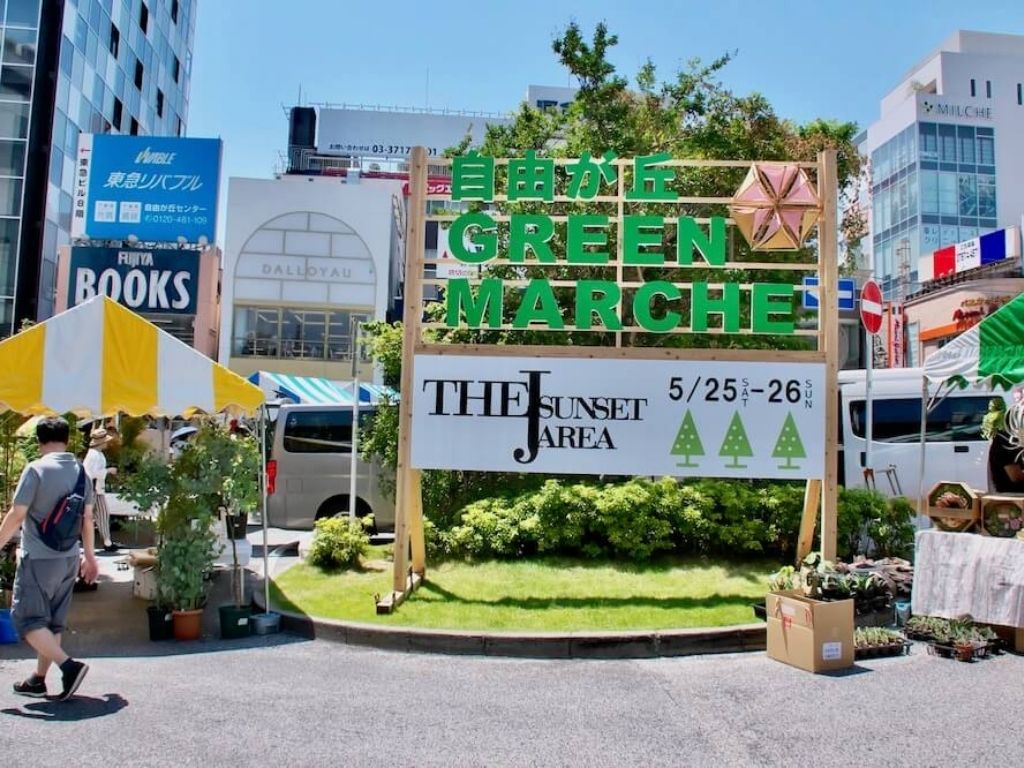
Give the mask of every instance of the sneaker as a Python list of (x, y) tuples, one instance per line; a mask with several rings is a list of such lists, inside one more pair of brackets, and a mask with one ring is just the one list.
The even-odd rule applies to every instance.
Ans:
[(16, 694), (30, 697), (43, 698), (47, 696), (47, 687), (44, 678), (41, 678), (36, 675), (32, 675), (24, 681), (15, 683), (12, 688)]
[(62, 676), (63, 688), (61, 693), (57, 698), (61, 701), (67, 700), (73, 696), (78, 689), (85, 677), (89, 669), (88, 665), (78, 661), (70, 660), (66, 664), (66, 669), (62, 666)]

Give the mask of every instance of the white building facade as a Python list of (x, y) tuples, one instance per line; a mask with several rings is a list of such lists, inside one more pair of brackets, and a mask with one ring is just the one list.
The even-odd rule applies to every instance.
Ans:
[(861, 154), (871, 159), (869, 233), (867, 242), (875, 272), (887, 299), (900, 299), (919, 289), (918, 258), (947, 245), (958, 243), (1019, 222), (1024, 205), (1024, 91), (1024, 36), (957, 31), (904, 77), (881, 101), (880, 117), (857, 138)]

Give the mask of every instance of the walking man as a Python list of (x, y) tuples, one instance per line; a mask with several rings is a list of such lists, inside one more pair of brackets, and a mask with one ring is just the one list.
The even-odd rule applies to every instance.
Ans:
[(104, 553), (118, 552), (119, 547), (112, 542), (111, 535), (111, 521), (105, 493), (105, 483), (108, 475), (116, 474), (116, 468), (108, 468), (106, 457), (103, 451), (111, 443), (111, 438), (106, 429), (102, 428), (92, 430), (89, 449), (83, 462), (83, 466), (92, 483), (94, 491), (94, 516), (97, 528), (100, 534)]
[[(74, 695), (88, 671), (87, 665), (68, 656), (61, 647), (61, 640), (72, 598), (73, 587), (78, 576), (91, 583), (96, 580), (98, 569), (93, 547), (94, 538), (92, 514), (93, 496), (91, 484), (81, 480), (82, 471), (75, 457), (68, 451), (69, 425), (62, 417), (40, 419), (35, 430), (42, 456), (24, 469), (16, 490), (12, 506), (0, 525), (0, 549), (21, 527), (21, 556), (16, 570), (12, 616), (18, 632), (37, 653), (36, 672), (25, 680), (14, 685), (15, 693), (42, 698), (47, 695), (46, 675), (52, 663), (58, 665), (62, 676), (62, 688), (58, 698), (63, 701)], [(79, 487), (84, 497), (81, 530), (82, 552), (77, 544), (65, 552), (53, 549), (45, 543), (39, 525)]]

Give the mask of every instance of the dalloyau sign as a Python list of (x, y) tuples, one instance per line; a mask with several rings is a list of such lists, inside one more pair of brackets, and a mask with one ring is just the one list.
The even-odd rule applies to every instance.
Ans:
[(810, 363), (746, 363), (741, 367), (729, 363), (643, 360), (632, 361), (625, 376), (621, 361), (594, 359), (553, 359), (425, 355), (416, 357), (413, 405), (413, 432), (435, 438), (413, 442), (412, 466), (421, 469), (452, 469), (550, 473), (791, 478), (818, 477), (823, 471), (824, 364)]
[(159, 314), (195, 314), (199, 272), (199, 253), (193, 250), (90, 247), (72, 247), (68, 305), (75, 306), (99, 294), (103, 294), (137, 312)]

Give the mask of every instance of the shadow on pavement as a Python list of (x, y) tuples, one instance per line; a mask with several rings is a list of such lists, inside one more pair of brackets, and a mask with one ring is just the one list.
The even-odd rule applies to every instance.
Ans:
[(0, 714), (42, 721), (65, 722), (86, 720), (113, 715), (128, 706), (128, 701), (119, 694), (109, 693), (99, 698), (83, 696), (76, 696), (67, 701), (48, 700), (31, 703), (19, 708), (7, 708), (0, 710)]

